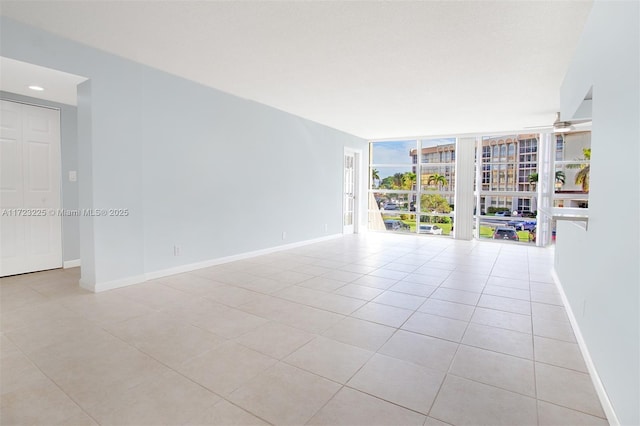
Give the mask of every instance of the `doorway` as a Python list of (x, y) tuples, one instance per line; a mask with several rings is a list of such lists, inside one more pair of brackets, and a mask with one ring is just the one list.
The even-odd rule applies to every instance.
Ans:
[(60, 183), (61, 179), (60, 138), (60, 113), (58, 109), (36, 106), (1, 99), (0, 163), (0, 277), (62, 267), (62, 223), (60, 213), (61, 202)]
[(359, 212), (358, 205), (359, 185), (359, 181), (358, 177), (360, 168), (359, 164), (360, 158), (360, 154), (358, 151), (345, 148), (343, 166), (344, 170), (343, 177), (343, 234), (352, 234), (358, 232)]

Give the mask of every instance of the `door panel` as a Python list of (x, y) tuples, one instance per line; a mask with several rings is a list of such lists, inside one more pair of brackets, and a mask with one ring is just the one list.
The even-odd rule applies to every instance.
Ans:
[(0, 163), (2, 167), (2, 182), (0, 186), (0, 205), (2, 212), (0, 219), (0, 276), (4, 276), (62, 267), (61, 217), (57, 213), (60, 208), (60, 140), (59, 111), (1, 100), (2, 115), (0, 121)]
[(343, 202), (343, 233), (348, 234), (354, 232), (354, 228), (356, 215), (356, 205), (355, 201), (356, 195), (356, 157), (354, 152), (345, 152), (344, 157), (344, 171)]

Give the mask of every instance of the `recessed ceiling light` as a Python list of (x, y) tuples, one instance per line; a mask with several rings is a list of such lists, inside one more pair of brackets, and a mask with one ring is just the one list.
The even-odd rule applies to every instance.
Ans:
[(35, 91), (44, 91), (44, 88), (40, 86), (34, 85), (29, 85), (28, 88)]

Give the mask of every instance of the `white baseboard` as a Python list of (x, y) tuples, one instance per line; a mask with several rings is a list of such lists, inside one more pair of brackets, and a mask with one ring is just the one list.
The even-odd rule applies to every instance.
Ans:
[(63, 264), (63, 268), (66, 269), (77, 267), (81, 267), (81, 263), (80, 259), (73, 259), (75, 260), (64, 261)]
[(80, 287), (90, 291), (96, 292), (96, 293), (128, 286), (131, 285), (141, 283), (145, 281), (145, 275), (138, 275), (121, 279), (93, 284), (88, 283), (80, 279)]
[(577, 320), (573, 312), (556, 271), (554, 267), (552, 270), (552, 277), (559, 292), (567, 313), (579, 347), (583, 356), (586, 365), (592, 381), (602, 406), (604, 412), (610, 425), (615, 426), (619, 426), (620, 423), (616, 415), (612, 404), (607, 394), (604, 386), (599, 376), (579, 327)]
[(101, 292), (139, 283), (150, 280), (192, 271), (212, 266), (250, 258), (304, 246), (333, 239), (341, 238), (343, 234), (333, 234), (328, 236), (277, 246), (259, 250), (193, 263), (156, 271), (146, 273), (142, 275), (134, 276), (112, 281), (92, 284), (80, 280), (80, 287), (93, 292)]
[(150, 280), (178, 274), (192, 271), (204, 268), (246, 259), (308, 245), (324, 241), (340, 238), (344, 235), (341, 234), (333, 234), (328, 236), (268, 248), (219, 258), (183, 265), (177, 267), (146, 273), (145, 276), (146, 280)]

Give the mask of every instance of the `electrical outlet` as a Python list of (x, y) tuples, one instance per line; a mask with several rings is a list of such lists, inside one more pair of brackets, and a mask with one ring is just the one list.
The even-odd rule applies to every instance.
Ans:
[(179, 245), (174, 245), (174, 256), (181, 256), (181, 246)]
[(282, 240), (285, 240), (287, 236), (287, 235), (286, 231), (283, 231), (282, 234)]

